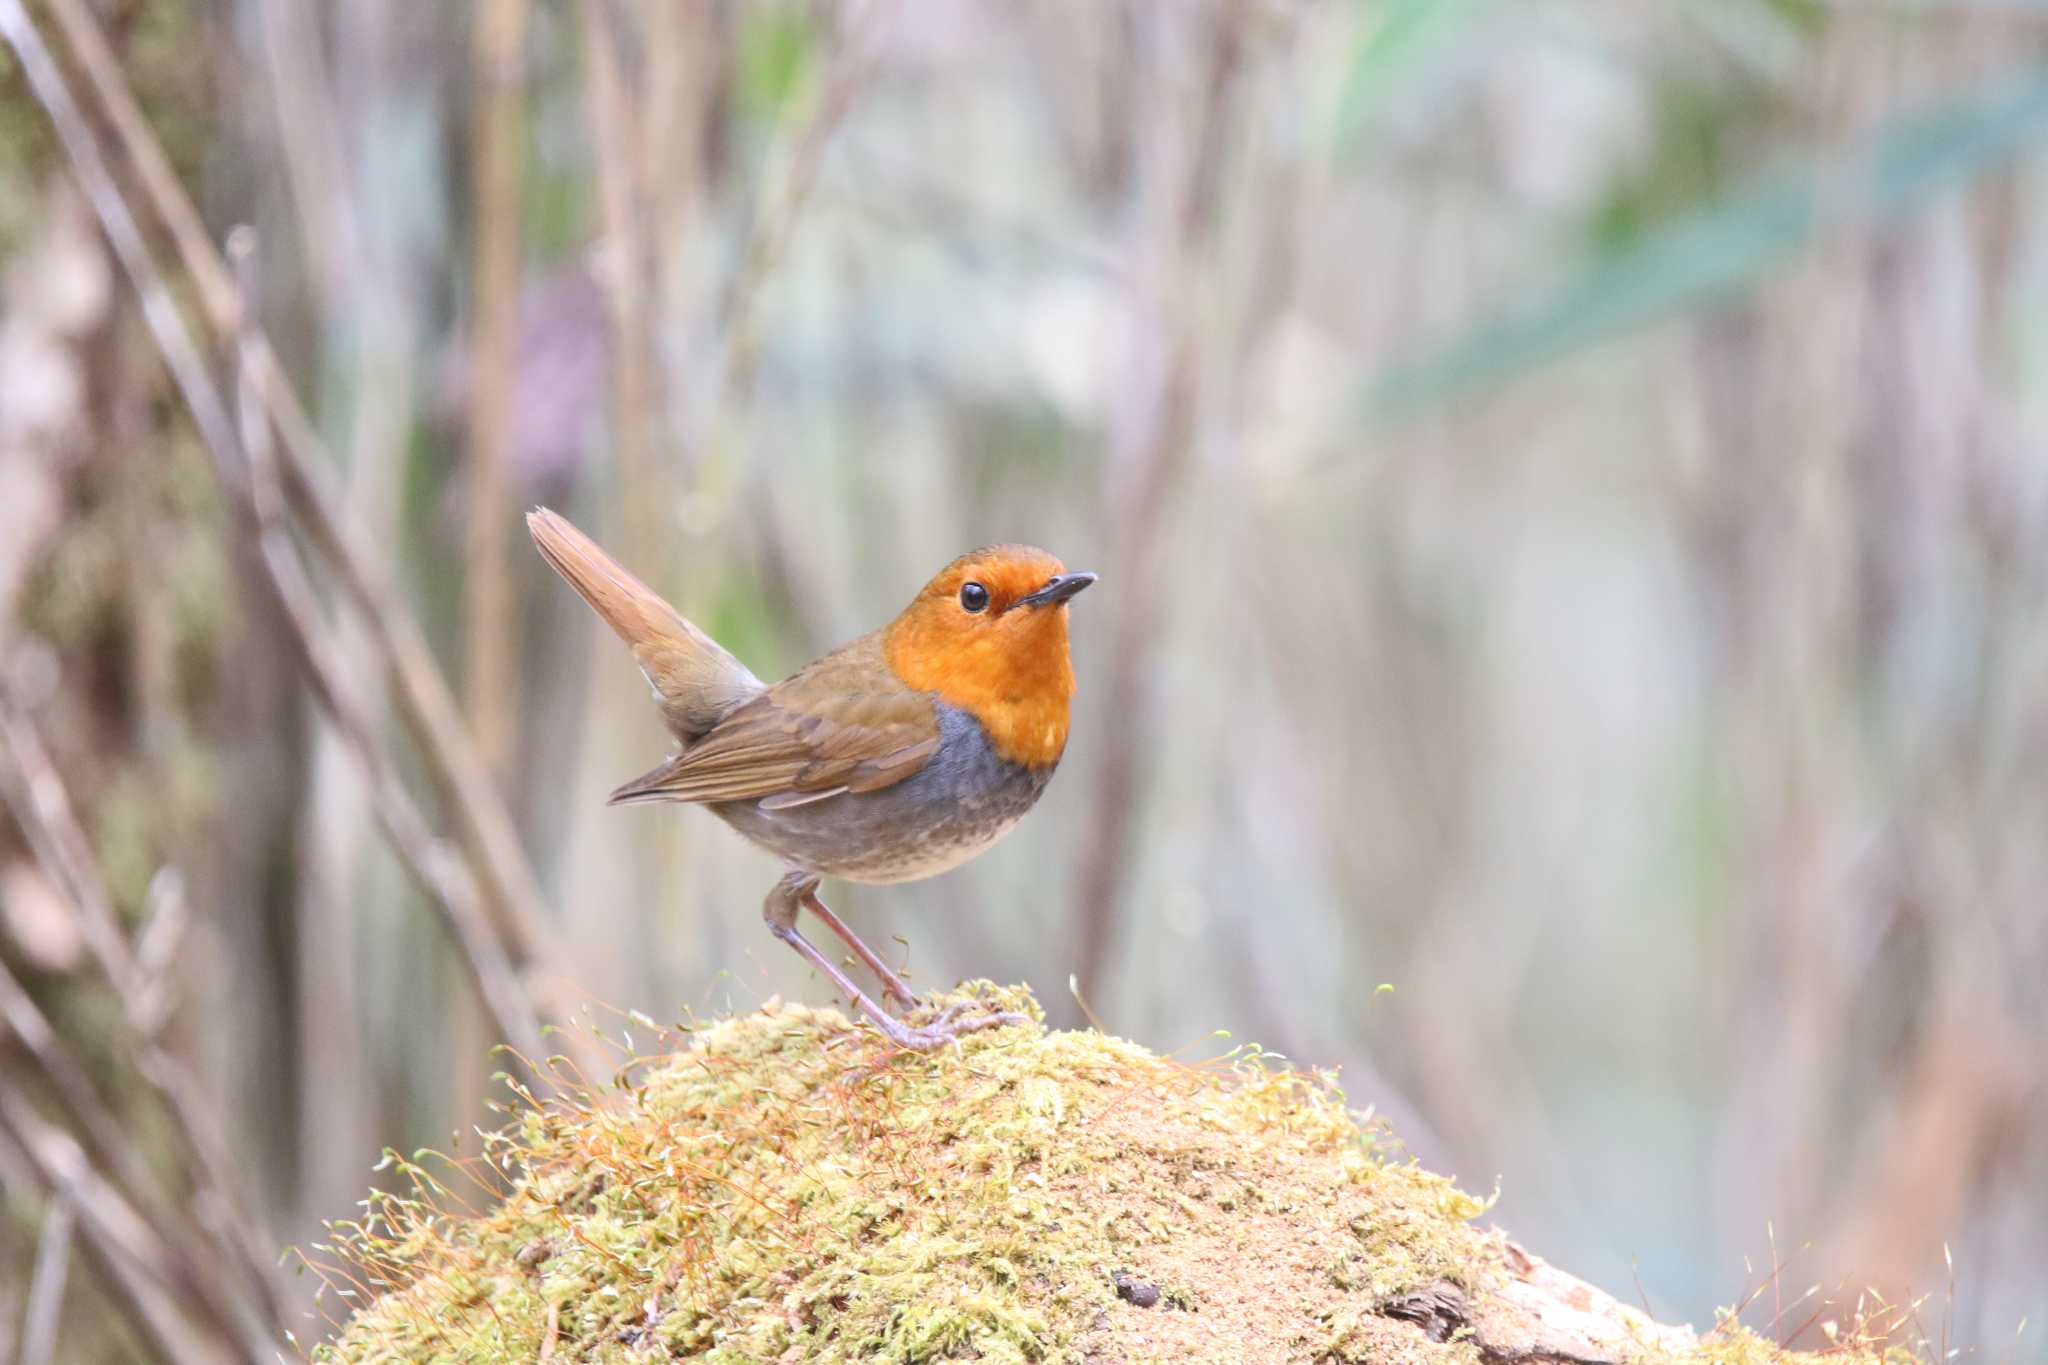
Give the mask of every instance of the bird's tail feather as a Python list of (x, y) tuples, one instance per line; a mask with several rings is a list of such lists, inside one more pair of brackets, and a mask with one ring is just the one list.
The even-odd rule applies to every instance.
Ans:
[(764, 686), (745, 666), (559, 514), (537, 507), (527, 517), (528, 528), (541, 554), (633, 651), (671, 730), (688, 746), (734, 707), (762, 691)]

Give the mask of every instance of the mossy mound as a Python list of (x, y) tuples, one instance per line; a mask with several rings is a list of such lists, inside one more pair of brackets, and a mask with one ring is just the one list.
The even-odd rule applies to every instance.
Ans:
[[(981, 1033), (932, 1054), (903, 1054), (834, 1011), (774, 1006), (695, 1031), (613, 1088), (534, 1104), (480, 1156), (451, 1163), (492, 1192), (481, 1200), (449, 1187), (448, 1173), (412, 1167), (421, 1197), (377, 1197), (365, 1222), (341, 1228), (326, 1275), (362, 1309), (319, 1358), (346, 1362), (933, 1361), (1361, 1361), (1741, 1358), (1749, 1365), (1782, 1353), (1737, 1328), (1718, 1333), (1711, 1351), (1569, 1280), (1472, 1223), (1483, 1202), (1393, 1153), (1381, 1133), (1357, 1120), (1328, 1078), (1280, 1069), (1253, 1049), (1190, 1065), (1096, 1033), (1049, 1032), (1036, 1024)], [(1008, 1008), (1041, 1016), (1027, 993), (981, 988)]]

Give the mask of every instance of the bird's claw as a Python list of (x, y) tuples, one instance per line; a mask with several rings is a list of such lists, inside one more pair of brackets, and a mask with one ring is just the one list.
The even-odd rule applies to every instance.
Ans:
[(914, 1027), (895, 1020), (877, 1020), (878, 1026), (900, 1047), (919, 1051), (928, 1050), (956, 1040), (965, 1034), (1008, 1025), (1029, 1023), (1027, 1016), (1014, 1012), (995, 1010), (962, 1018), (966, 1012), (986, 1002), (970, 1000), (949, 1005), (928, 1023)]
[(972, 1001), (958, 1001), (946, 1007), (925, 1027), (933, 1029), (945, 1029), (967, 1010), (980, 1002)]

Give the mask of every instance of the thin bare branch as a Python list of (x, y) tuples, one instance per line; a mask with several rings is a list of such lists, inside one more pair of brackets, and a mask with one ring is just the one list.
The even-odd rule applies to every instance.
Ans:
[[(261, 0), (257, 9), (284, 164), (313, 279), (328, 302), (344, 301), (351, 282), (363, 276), (362, 234), (355, 199), (348, 192), (347, 160), (339, 133), (345, 125), (337, 115), (335, 95), (320, 49), (320, 23), (309, 0)], [(203, 230), (197, 230), (192, 240), (210, 245)], [(124, 141), (133, 141), (125, 127), (120, 130)], [(152, 183), (152, 198), (162, 199)]]
[[(0, 0), (0, 26), (52, 121), (143, 305), (144, 315), (241, 517), (254, 523), (269, 574), (266, 583), (285, 609), (297, 647), (323, 701), (356, 746), (380, 798), (376, 807), (402, 857), (444, 910), (503, 1035), (531, 1056), (540, 1055), (538, 1023), (496, 936), (478, 910), (472, 886), (455, 860), (442, 855), (374, 744), (374, 738), (343, 694), (320, 684), (333, 673), (324, 669), (318, 607), (281, 524), (282, 501), (270, 461), (246, 459), (217, 389), (62, 77), (18, 0)], [(181, 1071), (167, 1056), (146, 1045), (137, 1060), (178, 1119), (204, 1195), (222, 1217), (234, 1210), (222, 1149), (204, 1120)], [(57, 850), (51, 866), (83, 905), (104, 901), (87, 861), (75, 855), (85, 845), (64, 807), (47, 799), (23, 803), (44, 847)], [(29, 792), (62, 790), (32, 734), (17, 716), (9, 727), (10, 750), (25, 772)], [(37, 1140), (34, 1115), (16, 1098), (8, 1124), (53, 1182), (90, 1178), (58, 1163), (56, 1150)], [(267, 455), (268, 422), (257, 413), (246, 344), (242, 369), (246, 424)], [(123, 983), (135, 974), (132, 955), (117, 935), (102, 944), (108, 974)], [(151, 1238), (155, 1278), (169, 1283), (168, 1258)], [(90, 1222), (114, 1242), (112, 1221)], [(66, 1138), (73, 1166), (83, 1166), (82, 1154)], [(209, 1263), (207, 1258), (180, 1257), (188, 1267)], [(260, 487), (250, 484), (252, 468), (263, 476)], [(215, 1310), (232, 1322), (232, 1309)], [(253, 1249), (243, 1241), (240, 1260)], [(116, 1252), (107, 1258), (119, 1273)]]
[(518, 705), (516, 621), (509, 578), (507, 424), (515, 374), (520, 289), (522, 180), (521, 73), (528, 14), (527, 0), (485, 0), (474, 8), (474, 129), (476, 245), (472, 271), (473, 341), (468, 426), (464, 687), (468, 718), (487, 768), (502, 781), (513, 759)]
[(1138, 758), (1146, 743), (1138, 720), (1149, 713), (1142, 694), (1146, 665), (1157, 633), (1148, 605), (1158, 600), (1156, 543), (1168, 492), (1183, 455), (1196, 343), (1194, 324), (1176, 293), (1194, 273), (1187, 264), (1202, 240), (1204, 191), (1213, 181), (1226, 127), (1222, 108), (1237, 59), (1242, 13), (1232, 8), (1214, 16), (1198, 119), (1192, 128), (1172, 105), (1170, 84), (1158, 96), (1169, 103), (1145, 123), (1163, 142), (1146, 158), (1155, 169), (1150, 201), (1134, 220), (1131, 277), (1139, 283), (1133, 333), (1105, 471), (1106, 493), (1119, 534), (1112, 572), (1119, 588), (1112, 611), (1112, 647), (1102, 713), (1119, 717), (1096, 769), (1090, 833), (1077, 882), (1080, 940), (1076, 956), (1078, 978), (1084, 989), (1097, 987), (1110, 955), (1138, 788)]
[(135, 1319), (170, 1365), (217, 1365), (224, 1357), (245, 1360), (254, 1365), (267, 1365), (279, 1355), (275, 1343), (259, 1341), (234, 1342), (207, 1335), (178, 1310), (170, 1257), (156, 1235), (98, 1175), (74, 1140), (38, 1115), (31, 1104), (0, 1075), (0, 1140), (18, 1151), (49, 1199), (65, 1201), (77, 1210), (87, 1249), (104, 1278), (135, 1311)]
[(67, 792), (36, 732), (14, 705), (5, 680), (0, 680), (0, 749), (9, 760), (0, 770), (0, 796), (5, 798), (36, 857), (71, 903), (86, 946), (100, 969), (125, 1001), (140, 995), (140, 972), (111, 902), (99, 880), (90, 845), (71, 808)]
[(655, 272), (647, 241), (647, 203), (639, 154), (644, 103), (630, 84), (621, 59), (615, 12), (605, 0), (585, 0), (581, 6), (592, 126), (605, 231), (604, 262), (599, 274), (607, 295), (616, 342), (617, 365), (613, 378), (613, 435), (619, 459), (624, 543), (629, 562), (652, 567), (659, 552), (653, 430), (655, 364), (650, 308)]
[(243, 315), (235, 282), (129, 88), (102, 30), (84, 0), (50, 0), (49, 6), (159, 218), (163, 221), (217, 337), (241, 340), (245, 365), (282, 439), (277, 453), (285, 490), (342, 588), (362, 611), (372, 643), (394, 684), (402, 718), (415, 737), (438, 796), (454, 819), (487, 893), (483, 902), (518, 966), (561, 961), (544, 934), (543, 898), (502, 799), (481, 760), (446, 683), (382, 553), (336, 484), (333, 462), (266, 339)]
[(236, 295), (226, 266), (214, 253), (202, 218), (181, 189), (175, 171), (120, 72), (120, 64), (99, 23), (83, 0), (52, 0), (47, 6), (100, 100), (103, 109), (192, 274), (208, 313), (223, 327), (222, 319), (231, 315)]
[(90, 1078), (21, 983), (0, 961), (0, 1019), (38, 1071), (81, 1142), (103, 1168), (133, 1192), (148, 1190), (149, 1182), (133, 1144), (127, 1141), (118, 1122), (102, 1105)]
[(0, 28), (17, 51), (37, 97), (46, 109), (122, 264), (143, 303), (144, 315), (241, 520), (251, 525), (266, 565), (265, 585), (286, 613), (294, 647), (318, 697), (362, 762), (380, 822), (412, 875), (430, 895), (462, 945), (464, 958), (503, 1038), (528, 1057), (543, 1056), (539, 1020), (503, 942), (485, 915), (467, 870), (436, 841), (376, 742), (374, 729), (350, 695), (333, 684), (342, 674), (332, 659), (319, 604), (284, 526), (282, 499), (270, 454), (269, 429), (258, 391), (260, 337), (247, 325), (241, 333), (239, 377), (245, 433), (261, 450), (244, 452), (224, 402), (76, 103), (18, 0), (0, 0)]
[[(165, 1106), (172, 1123), (180, 1163), (192, 1185), (204, 1227), (220, 1246), (217, 1255), (173, 1229), (163, 1235), (186, 1262), (232, 1263), (270, 1325), (280, 1320), (269, 1245), (240, 1200), (225, 1139), (189, 1070), (154, 1039), (149, 984), (125, 989), (117, 969), (138, 980), (133, 952), (117, 927), (109, 955), (98, 962), (123, 1004), (126, 1025), (113, 1039)], [(121, 1125), (101, 1103), (88, 1076), (17, 981), (0, 966), (0, 1016), (36, 1063), (97, 1161), (145, 1208), (152, 1207), (151, 1183)], [(85, 835), (71, 818), (69, 798), (34, 728), (0, 681), (0, 791), (34, 847), (85, 847)], [(58, 879), (80, 920), (115, 917), (96, 864), (88, 860), (68, 870), (45, 866)], [(214, 1307), (231, 1316), (235, 1297), (220, 1297)], [(168, 1229), (181, 1228), (164, 1213), (158, 1221)], [(45, 793), (40, 804), (24, 798), (31, 790)]]
[(723, 344), (712, 403), (722, 409), (724, 396), (744, 386), (756, 363), (755, 308), (762, 287), (780, 264), (815, 185), (825, 151), (869, 75), (883, 37), (897, 10), (893, 0), (876, 0), (852, 15), (851, 27), (830, 58), (817, 104), (790, 144), (783, 174), (757, 205), (739, 263), (724, 289), (719, 312), (719, 331)]
[(22, 1365), (50, 1365), (55, 1359), (58, 1329), (71, 1260), (75, 1211), (69, 1200), (60, 1194), (48, 1202), (44, 1215), (23, 1324), (19, 1359)]
[[(439, 799), (451, 817), (488, 893), (483, 906), (512, 961), (524, 972), (560, 963), (563, 957), (544, 928), (544, 905), (537, 880), (496, 786), (470, 738), (448, 686), (382, 555), (336, 487), (329, 459), (295, 398), (280, 398), (291, 391), (265, 338), (253, 330), (244, 346), (243, 366), (283, 437), (276, 451), (284, 491), (342, 588), (358, 606), (393, 684), (400, 714), (416, 740)], [(549, 996), (549, 1012), (562, 1014), (563, 1003)]]
[[(278, 475), (269, 421), (255, 380), (256, 340), (253, 328), (244, 328), (237, 370), (237, 395), (248, 490), (247, 506), (270, 587), (291, 627), (292, 642), (308, 680), (363, 773), (375, 815), (407, 869), (438, 906), (461, 946), (463, 959), (501, 1037), (529, 1059), (544, 1056), (540, 1019), (505, 945), (484, 912), (476, 885), (463, 863), (437, 838), (398, 778), (365, 708), (347, 687), (319, 601), (286, 526), (284, 496)], [(236, 229), (229, 249), (253, 269), (254, 238), (248, 229)]]
[[(12, 1239), (0, 1239), (0, 1365), (19, 1365), (20, 1329), (27, 1292), (25, 1277), (19, 1272), (18, 1253)], [(0, 1193), (13, 1193), (9, 1187), (33, 1183), (15, 1179), (15, 1172), (8, 1169), (14, 1154), (4, 1143), (0, 1143)]]
[(185, 893), (183, 876), (176, 867), (168, 866), (159, 869), (147, 887), (142, 923), (134, 943), (140, 991), (128, 1010), (132, 1023), (145, 1038), (156, 1038), (172, 1008), (174, 987), (168, 976), (190, 922), (190, 908)]

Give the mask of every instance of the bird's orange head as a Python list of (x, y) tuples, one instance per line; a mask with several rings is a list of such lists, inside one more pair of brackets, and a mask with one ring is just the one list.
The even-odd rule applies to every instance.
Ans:
[(929, 581), (912, 602), (882, 633), (885, 661), (904, 683), (969, 712), (980, 722), (1001, 758), (1040, 769), (1059, 760), (1067, 737), (1070, 699), (1075, 689), (1069, 650), (1067, 601), (1096, 580), (1093, 573), (1068, 573), (1057, 558), (1034, 547), (1004, 544), (964, 554)]

